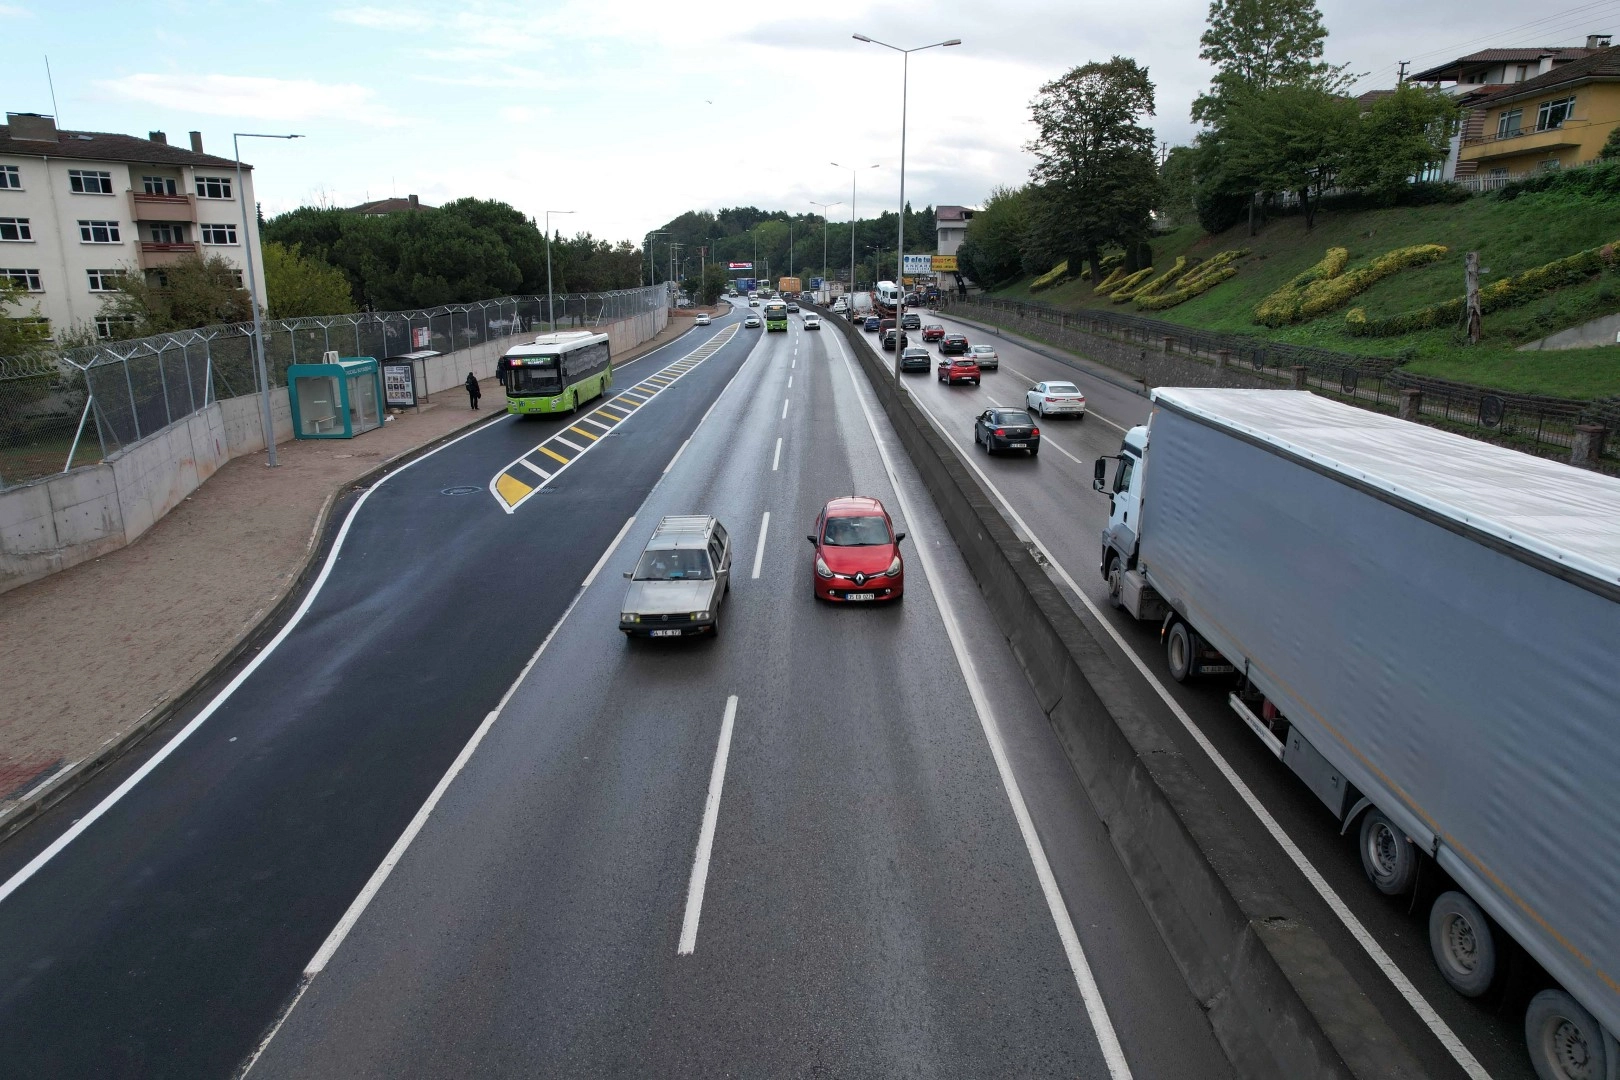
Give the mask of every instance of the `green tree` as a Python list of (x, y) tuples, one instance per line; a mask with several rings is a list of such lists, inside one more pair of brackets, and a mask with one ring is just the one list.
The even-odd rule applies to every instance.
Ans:
[(0, 277), (0, 356), (8, 356), (41, 344), (49, 339), (49, 331), (41, 316), (37, 303), (31, 303), (25, 287), (8, 277)]
[(135, 337), (176, 330), (252, 320), (253, 306), (246, 289), (237, 283), (238, 270), (218, 254), (205, 260), (189, 255), (159, 270), (141, 274), (126, 274), (118, 276), (114, 291), (102, 299), (102, 313), (114, 320), (116, 337)]
[(1281, 84), (1262, 90), (1238, 90), (1229, 95), (1222, 120), (1228, 166), (1262, 190), (1297, 193), (1308, 229), (1312, 228), (1321, 193), (1333, 184), (1351, 156), (1359, 121), (1355, 102), (1308, 81)]
[(1180, 221), (1196, 211), (1196, 172), (1197, 152), (1192, 146), (1177, 146), (1171, 148), (1159, 168), (1159, 201), (1155, 208), (1169, 221)]
[(1052, 253), (1068, 259), (1072, 269), (1089, 262), (1094, 278), (1100, 277), (1101, 247), (1114, 242), (1132, 249), (1149, 235), (1149, 214), (1157, 196), (1154, 132), (1140, 121), (1154, 114), (1154, 88), (1147, 71), (1130, 58), (1116, 56), (1105, 62), (1094, 62), (1074, 68), (1060, 78), (1043, 86), (1030, 108), (1039, 134), (1027, 147), (1034, 154), (1032, 224), (1053, 247)]
[(1393, 203), (1423, 171), (1446, 160), (1450, 140), (1458, 116), (1454, 97), (1438, 90), (1403, 82), (1394, 93), (1377, 100), (1361, 117), (1342, 179), (1346, 185), (1361, 189), (1383, 203)]
[(1212, 0), (1208, 10), (1206, 28), (1200, 40), (1199, 56), (1217, 68), (1210, 91), (1195, 99), (1192, 109), (1193, 120), (1216, 126), (1232, 93), (1263, 91), (1285, 83), (1317, 82), (1328, 89), (1341, 89), (1336, 83), (1345, 69), (1323, 63), (1324, 45), (1328, 34), (1315, 0)]
[(1616, 125), (1609, 133), (1599, 152), (1599, 159), (1607, 161), (1620, 159), (1620, 125)]
[(348, 279), (342, 271), (317, 259), (304, 255), (301, 249), (271, 241), (263, 244), (263, 264), (269, 316), (279, 318), (350, 313), (356, 309)]
[(1022, 271), (1024, 245), (1029, 226), (1029, 202), (1026, 189), (1002, 187), (994, 189), (967, 225), (965, 238), (958, 252), (959, 266), (967, 277), (986, 288), (993, 288), (1017, 278)]

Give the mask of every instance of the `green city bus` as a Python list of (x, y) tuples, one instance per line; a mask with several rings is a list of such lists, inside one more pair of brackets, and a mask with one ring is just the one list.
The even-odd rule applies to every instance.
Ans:
[(605, 393), (614, 384), (608, 336), (588, 331), (574, 331), (539, 335), (533, 343), (511, 347), (498, 362), (498, 374), (506, 389), (507, 411), (516, 414), (571, 412), (581, 404)]
[(775, 299), (765, 302), (762, 309), (764, 325), (767, 332), (778, 331), (786, 332), (788, 328), (787, 309), (786, 303), (780, 299)]

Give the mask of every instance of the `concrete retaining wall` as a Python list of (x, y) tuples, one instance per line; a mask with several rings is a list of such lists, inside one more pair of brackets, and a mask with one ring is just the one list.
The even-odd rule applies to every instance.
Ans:
[[(230, 459), (265, 450), (259, 396), (248, 395), (215, 402), (202, 410), (110, 455), (105, 461), (0, 492), (0, 593), (132, 543)], [(428, 395), (459, 391), (469, 371), (486, 380), (494, 377), (498, 359), (510, 346), (533, 338), (533, 333), (493, 340), (427, 360), (421, 369)], [(599, 328), (608, 334), (615, 355), (654, 337), (669, 321), (668, 309), (660, 308)], [(290, 404), (285, 386), (272, 390), (270, 407), (277, 443), (293, 438)]]
[(1017, 657), (1157, 928), (1238, 1075), (1248, 1077), (1383, 1078), (1423, 1076), (1419, 1064), (1324, 941), (1248, 857), (1242, 835), (1226, 823), (1219, 802), (1153, 718), (1136, 704), (1132, 687), (949, 444), (890, 377), (886, 364), (852, 325), (834, 316), (829, 323), (844, 333)]

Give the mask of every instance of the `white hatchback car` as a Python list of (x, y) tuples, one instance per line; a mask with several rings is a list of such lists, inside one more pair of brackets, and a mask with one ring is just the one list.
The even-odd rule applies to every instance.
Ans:
[(822, 327), (818, 316), (812, 314), (804, 316), (804, 329), (808, 331), (811, 330), (818, 330)]
[(1087, 405), (1085, 396), (1074, 383), (1058, 381), (1036, 383), (1026, 392), (1026, 408), (1044, 418), (1053, 415), (1069, 415), (1084, 419)]

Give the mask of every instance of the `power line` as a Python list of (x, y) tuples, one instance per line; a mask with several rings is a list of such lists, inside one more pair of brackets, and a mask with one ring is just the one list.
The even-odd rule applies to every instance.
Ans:
[[(1532, 32), (1550, 37), (1615, 14), (1620, 8), (1616, 0), (1595, 0), (1595, 2), (1584, 4), (1455, 44), (1412, 55), (1406, 63), (1410, 63), (1441, 55), (1464, 55), (1470, 47), (1488, 44), (1510, 36), (1521, 36)], [(1388, 64), (1362, 77), (1358, 82), (1380, 81), (1399, 70), (1399, 64)]]

